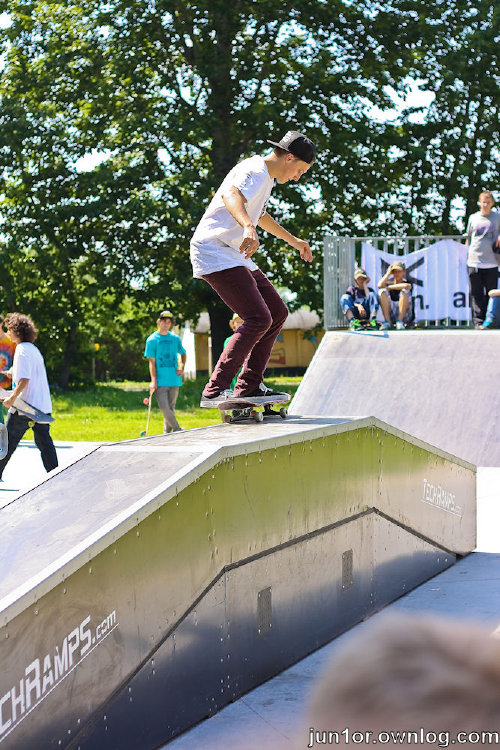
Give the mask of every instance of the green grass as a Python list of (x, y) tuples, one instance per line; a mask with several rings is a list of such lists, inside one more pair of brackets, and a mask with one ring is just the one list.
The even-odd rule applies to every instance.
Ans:
[[(57, 392), (52, 393), (54, 422), (51, 426), (51, 434), (54, 440), (65, 441), (86, 441), (109, 442), (136, 438), (145, 430), (148, 410), (142, 401), (148, 394), (148, 383), (124, 382), (98, 383), (94, 388), (84, 390)], [(199, 408), (200, 395), (207, 378), (186, 381), (180, 390), (176, 408), (176, 413), (179, 424), (185, 429), (220, 424), (219, 411)], [(294, 394), (302, 378), (282, 376), (272, 379), (266, 379), (266, 384), (285, 391)], [(161, 434), (163, 430), (163, 419), (154, 397), (148, 435)], [(32, 434), (29, 430), (25, 439), (32, 440)]]

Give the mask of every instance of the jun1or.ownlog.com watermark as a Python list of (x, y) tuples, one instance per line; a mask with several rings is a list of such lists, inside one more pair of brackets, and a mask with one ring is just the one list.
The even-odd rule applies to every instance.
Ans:
[(440, 748), (447, 748), (452, 745), (471, 744), (484, 745), (500, 745), (500, 733), (495, 731), (461, 731), (454, 733), (447, 731), (437, 732), (423, 729), (408, 731), (400, 730), (371, 732), (367, 730), (357, 731), (346, 728), (341, 731), (332, 731), (318, 730), (311, 727), (309, 731), (309, 741), (308, 748), (315, 748), (323, 745), (362, 745), (366, 744), (395, 745), (434, 745)]

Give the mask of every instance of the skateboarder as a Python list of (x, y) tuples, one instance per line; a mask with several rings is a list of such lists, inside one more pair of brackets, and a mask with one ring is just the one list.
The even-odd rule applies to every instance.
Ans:
[(194, 278), (204, 278), (233, 312), (238, 312), (244, 321), (222, 353), (202, 394), (201, 406), (210, 406), (210, 402), (221, 397), (242, 365), (244, 365), (235, 385), (234, 396), (271, 398), (277, 394), (263, 384), (263, 377), (274, 342), (288, 315), (288, 311), (279, 294), (251, 258), (259, 248), (258, 226), (297, 249), (303, 261), (312, 262), (312, 253), (309, 243), (293, 235), (279, 224), (267, 213), (266, 208), (275, 180), (280, 184), (298, 180), (309, 170), (315, 159), (315, 149), (309, 138), (297, 131), (289, 130), (279, 142), (267, 141), (275, 148), (266, 156), (253, 156), (237, 164), (228, 174), (215, 194), (193, 235), (190, 252)]
[(0, 480), (4, 469), (29, 426), (33, 424), (34, 440), (41, 454), (43, 464), (47, 473), (58, 466), (57, 454), (50, 433), (48, 424), (32, 423), (29, 418), (15, 411), (14, 402), (20, 396), (34, 407), (47, 414), (51, 413), (52, 405), (46, 371), (42, 354), (34, 344), (38, 332), (33, 322), (28, 316), (18, 313), (9, 313), (4, 320), (9, 338), (16, 344), (12, 369), (13, 391), (11, 397), (3, 402), (5, 408), (10, 409), (6, 423), (8, 435), (8, 452), (0, 462)]

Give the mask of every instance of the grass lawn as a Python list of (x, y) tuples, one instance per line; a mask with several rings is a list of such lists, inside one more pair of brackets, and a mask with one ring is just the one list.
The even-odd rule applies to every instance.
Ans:
[[(138, 438), (145, 429), (147, 417), (147, 407), (142, 400), (148, 396), (148, 383), (123, 382), (98, 383), (94, 388), (84, 390), (57, 392), (52, 393), (54, 422), (51, 426), (51, 434), (54, 440), (65, 441), (86, 441), (109, 442)], [(199, 408), (199, 403), (201, 391), (206, 382), (206, 377), (186, 381), (180, 390), (176, 408), (176, 414), (180, 425), (185, 429), (211, 425), (220, 423), (219, 411)], [(282, 376), (272, 379), (265, 379), (267, 384), (284, 391), (294, 394), (301, 380), (301, 376), (295, 377)], [(163, 419), (153, 396), (153, 404), (148, 435), (163, 433)], [(33, 436), (30, 429), (26, 434), (26, 439), (32, 440)]]

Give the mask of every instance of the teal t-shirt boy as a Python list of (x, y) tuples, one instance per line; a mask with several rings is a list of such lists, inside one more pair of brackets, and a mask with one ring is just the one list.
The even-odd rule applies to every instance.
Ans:
[(144, 357), (149, 358), (154, 358), (156, 367), (156, 386), (161, 387), (182, 386), (182, 377), (176, 373), (179, 366), (179, 355), (185, 355), (186, 351), (183, 346), (180, 337), (170, 332), (163, 333), (156, 331), (147, 338), (145, 348)]

